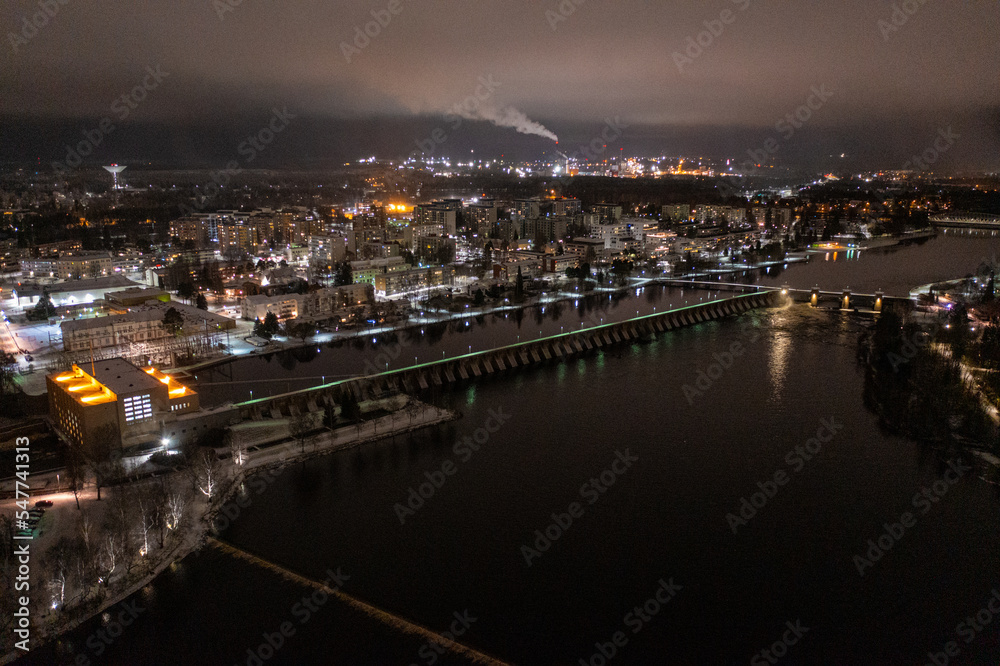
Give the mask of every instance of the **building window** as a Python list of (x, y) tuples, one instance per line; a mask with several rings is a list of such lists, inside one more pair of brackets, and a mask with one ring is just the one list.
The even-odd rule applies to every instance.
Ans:
[(128, 397), (123, 400), (126, 424), (152, 417), (151, 397), (150, 393), (145, 395)]

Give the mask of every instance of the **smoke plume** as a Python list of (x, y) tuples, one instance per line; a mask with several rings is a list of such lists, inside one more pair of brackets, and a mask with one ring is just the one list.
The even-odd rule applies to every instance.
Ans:
[(486, 120), (500, 127), (510, 127), (520, 133), (544, 137), (558, 143), (558, 137), (540, 123), (530, 120), (524, 113), (512, 107), (506, 107), (502, 109), (488, 108), (481, 108), (469, 109), (459, 105), (451, 110), (453, 114), (457, 115), (469, 120)]

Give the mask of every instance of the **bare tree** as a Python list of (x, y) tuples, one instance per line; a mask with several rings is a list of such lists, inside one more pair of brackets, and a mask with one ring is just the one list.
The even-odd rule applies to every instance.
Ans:
[(69, 539), (63, 536), (58, 542), (47, 550), (43, 559), (43, 569), (49, 576), (47, 584), (51, 597), (51, 605), (53, 609), (63, 607), (65, 602), (68, 573), (73, 569), (73, 565), (78, 556), (78, 547)]
[(247, 448), (241, 437), (237, 436), (232, 430), (228, 430), (225, 437), (234, 465), (241, 468), (245, 463), (247, 459)]
[(71, 444), (67, 446), (67, 451), (65, 460), (66, 472), (66, 477), (75, 498), (77, 509), (80, 510), (80, 504), (78, 494), (84, 485), (86, 477), (86, 471), (85, 462), (81, 452), (77, 446)]
[(84, 598), (88, 595), (91, 587), (92, 581), (96, 579), (97, 563), (97, 538), (89, 510), (85, 510), (80, 513), (77, 528), (79, 555), (77, 562), (77, 575)]
[(209, 448), (204, 448), (197, 454), (193, 464), (196, 486), (202, 493), (211, 498), (218, 483), (219, 471), (218, 459), (214, 450)]
[(160, 549), (164, 546), (166, 533), (167, 529), (166, 526), (170, 493), (162, 481), (152, 484), (147, 487), (146, 499), (152, 507), (153, 528), (158, 536)]
[(289, 424), (289, 431), (293, 438), (300, 443), (300, 450), (304, 452), (305, 437), (313, 428), (311, 415), (307, 412), (303, 412), (293, 418)]
[(101, 501), (101, 490), (108, 480), (114, 476), (117, 471), (120, 451), (120, 436), (116, 425), (108, 423), (97, 428), (92, 437), (90, 452), (90, 464), (95, 474), (97, 490), (97, 499)]
[(166, 517), (166, 526), (170, 531), (178, 528), (183, 515), (186, 502), (184, 496), (179, 492), (170, 492), (167, 500)]
[(149, 535), (156, 525), (156, 517), (157, 509), (149, 493), (146, 489), (142, 489), (137, 495), (139, 520), (138, 521), (138, 533), (143, 541), (139, 551), (140, 556), (145, 556), (150, 552)]
[(104, 527), (104, 532), (112, 537), (117, 550), (116, 562), (119, 568), (124, 567), (126, 573), (130, 572), (138, 559), (139, 549), (136, 545), (134, 537), (142, 520), (139, 506), (137, 485), (134, 481), (118, 488), (111, 498), (113, 504), (105, 513), (106, 521)]
[(93, 549), (94, 529), (93, 524), (89, 512), (81, 512), (78, 523), (78, 531), (85, 547), (89, 550)]
[(122, 546), (118, 538), (113, 534), (106, 534), (100, 546), (97, 560), (98, 572), (98, 582), (106, 587), (109, 585), (112, 576), (119, 566), (119, 562), (122, 556)]

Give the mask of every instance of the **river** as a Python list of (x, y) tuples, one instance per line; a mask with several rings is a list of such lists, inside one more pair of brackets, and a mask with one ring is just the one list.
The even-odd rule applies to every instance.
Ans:
[[(963, 467), (972, 457), (939, 453), (882, 431), (862, 402), (863, 376), (854, 358), (862, 319), (791, 305), (676, 331), (644, 344), (426, 394), (425, 399), (462, 411), (463, 419), (445, 428), (402, 437), (291, 466), (250, 502), (219, 538), (315, 579), (338, 567), (349, 576), (343, 591), (437, 630), (447, 630), (457, 614), (473, 618), (460, 640), (506, 661), (523, 664), (599, 664), (613, 650), (612, 664), (717, 664), (767, 662), (759, 651), (769, 649), (785, 663), (924, 663), (954, 640), (952, 665), (1000, 662), (1000, 617), (977, 631), (962, 623), (985, 607), (1000, 584), (1000, 499), (996, 489)], [(428, 648), (330, 602), (301, 623), (293, 608), (307, 590), (208, 548), (176, 565), (134, 598), (145, 610), (98, 658), (87, 644), (103, 624), (97, 617), (25, 662), (72, 663), (73, 653), (109, 664), (239, 664), (287, 619), (296, 629), (266, 664), (431, 664)], [(792, 267), (772, 280), (806, 286), (901, 291), (925, 282), (970, 273), (997, 248), (996, 240), (939, 238), (918, 246)], [(409, 493), (432, 478), (439, 482), (418, 507), (404, 510)], [(451, 346), (467, 344), (461, 333), (445, 331)], [(490, 318), (479, 327), (506, 325)], [(652, 302), (644, 293), (632, 302)]]

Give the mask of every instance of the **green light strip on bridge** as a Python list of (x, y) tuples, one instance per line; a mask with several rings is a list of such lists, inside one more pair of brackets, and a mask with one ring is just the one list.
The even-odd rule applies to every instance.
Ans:
[(776, 291), (776, 289), (764, 288), (767, 290), (682, 307), (632, 318), (621, 321), (601, 324), (586, 328), (485, 350), (390, 370), (373, 375), (362, 375), (325, 384), (276, 395), (233, 404), (233, 408), (241, 408), (273, 401), (278, 399), (334, 387), (363, 379), (368, 379), (413, 371), (493, 353), (514, 350), (527, 346), (618, 326), (631, 322), (637, 322), (691, 309), (701, 308), (716, 304), (721, 304)]

